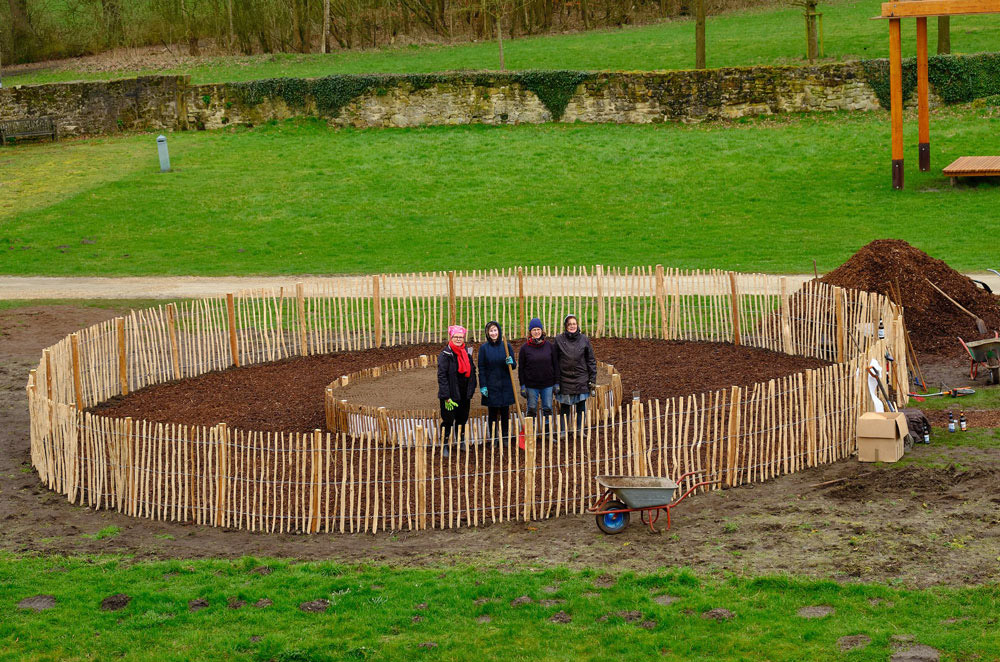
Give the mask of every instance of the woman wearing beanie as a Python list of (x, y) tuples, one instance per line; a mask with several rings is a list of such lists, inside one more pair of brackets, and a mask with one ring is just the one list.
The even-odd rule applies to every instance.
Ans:
[(565, 317), (563, 323), (564, 331), (555, 338), (554, 343), (557, 351), (559, 370), (559, 382), (556, 399), (559, 401), (564, 435), (568, 429), (568, 415), (571, 408), (576, 408), (576, 430), (582, 427), (587, 398), (596, 385), (597, 373), (596, 361), (591, 343), (587, 337), (580, 331), (577, 317), (571, 313)]
[(559, 381), (559, 367), (555, 346), (546, 340), (543, 327), (539, 318), (532, 318), (528, 328), (529, 332), (525, 344), (521, 346), (518, 357), (518, 375), (521, 386), (522, 396), (527, 397), (527, 416), (534, 417), (540, 404), (545, 426), (544, 433), (551, 419), (553, 392)]
[(465, 344), (466, 329), (460, 326), (454, 325), (448, 328), (449, 342), (438, 356), (438, 397), (440, 401), (440, 410), (442, 421), (442, 456), (448, 457), (452, 427), (461, 430), (468, 420), (471, 400), (476, 390), (476, 374), (472, 364), (472, 349)]
[(509, 407), (515, 403), (515, 397), (511, 374), (511, 368), (516, 366), (513, 356), (514, 352), (513, 347), (504, 339), (501, 325), (495, 321), (491, 321), (485, 325), (486, 342), (479, 346), (478, 361), (478, 371), (482, 404), (488, 408), (488, 430), (491, 438), (496, 439), (499, 433), (504, 440), (509, 440)]

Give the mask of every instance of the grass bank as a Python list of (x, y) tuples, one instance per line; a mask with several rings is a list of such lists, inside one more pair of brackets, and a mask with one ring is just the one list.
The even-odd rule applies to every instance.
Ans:
[[(894, 649), (893, 638), (939, 648), (947, 659), (995, 659), (1000, 652), (1000, 636), (993, 624), (1000, 594), (996, 586), (910, 590), (882, 585), (840, 584), (780, 577), (749, 579), (701, 577), (685, 569), (610, 577), (598, 571), (480, 569), (470, 568), (410, 569), (266, 560), (135, 562), (126, 558), (48, 558), (4, 556), (0, 558), (0, 655), (24, 661), (101, 659), (144, 660), (335, 660), (470, 659), (511, 660), (650, 659), (885, 660)], [(17, 602), (37, 594), (54, 596), (55, 607), (39, 612), (16, 608)], [(865, 647), (841, 654), (838, 639), (861, 634), (872, 641)], [(118, 612), (101, 609), (102, 599), (123, 592), (132, 600)], [(831, 607), (833, 612), (819, 618), (803, 618), (800, 608)], [(733, 618), (718, 620), (705, 616), (721, 608), (729, 611)], [(329, 601), (308, 612), (300, 606), (319, 599)], [(205, 607), (194, 610), (191, 602), (201, 600)]]

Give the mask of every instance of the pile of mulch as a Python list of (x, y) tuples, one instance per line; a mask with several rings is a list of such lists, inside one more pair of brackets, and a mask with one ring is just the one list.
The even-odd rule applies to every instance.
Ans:
[(898, 285), (904, 308), (905, 323), (915, 350), (920, 353), (940, 356), (965, 354), (955, 336), (967, 341), (981, 338), (974, 320), (935, 290), (927, 281), (933, 282), (956, 301), (985, 321), (991, 338), (994, 330), (1000, 329), (1000, 307), (995, 296), (982, 289), (971, 280), (948, 265), (901, 240), (884, 239), (874, 241), (863, 247), (841, 266), (824, 276), (821, 281), (838, 286), (876, 292), (895, 298), (890, 289), (894, 284)]
[[(222, 421), (232, 427), (267, 432), (325, 430), (324, 388), (337, 377), (365, 368), (379, 366), (427, 354), (437, 354), (443, 346), (423, 344), (302, 357), (208, 373), (197, 377), (155, 385), (112, 399), (89, 410), (100, 415), (212, 427)], [(658, 399), (748, 385), (827, 365), (825, 361), (721, 343), (618, 339), (596, 339), (593, 343), (598, 360), (615, 366), (621, 375), (626, 401), (637, 390), (643, 400)], [(428, 408), (438, 407), (436, 387), (431, 383), (426, 394)]]

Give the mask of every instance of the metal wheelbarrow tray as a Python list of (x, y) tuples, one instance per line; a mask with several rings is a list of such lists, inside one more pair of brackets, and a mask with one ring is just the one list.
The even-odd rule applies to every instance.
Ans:
[(960, 337), (959, 340), (969, 353), (971, 361), (970, 368), (970, 379), (975, 379), (978, 374), (979, 365), (983, 364), (987, 367), (990, 373), (991, 382), (995, 385), (1000, 384), (1000, 338), (995, 337), (966, 343)]
[(674, 498), (683, 480), (701, 472), (688, 472), (675, 480), (661, 477), (616, 476), (597, 476), (596, 480), (605, 491), (598, 501), (589, 510), (594, 513), (598, 527), (606, 534), (617, 534), (624, 530), (628, 523), (632, 512), (639, 512), (641, 520), (648, 525), (652, 532), (656, 532), (654, 525), (663, 510), (667, 513), (667, 530), (671, 523), (670, 510), (699, 488), (720, 481), (704, 481), (696, 483), (678, 498)]

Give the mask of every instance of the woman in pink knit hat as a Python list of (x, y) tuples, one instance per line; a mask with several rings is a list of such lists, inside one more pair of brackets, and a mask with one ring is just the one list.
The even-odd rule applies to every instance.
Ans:
[[(442, 456), (448, 457), (453, 428), (462, 431), (468, 420), (471, 400), (477, 389), (476, 369), (472, 360), (473, 350), (466, 343), (466, 329), (456, 324), (448, 328), (449, 342), (438, 357), (438, 394), (442, 424)], [(457, 445), (461, 440), (455, 440)]]

